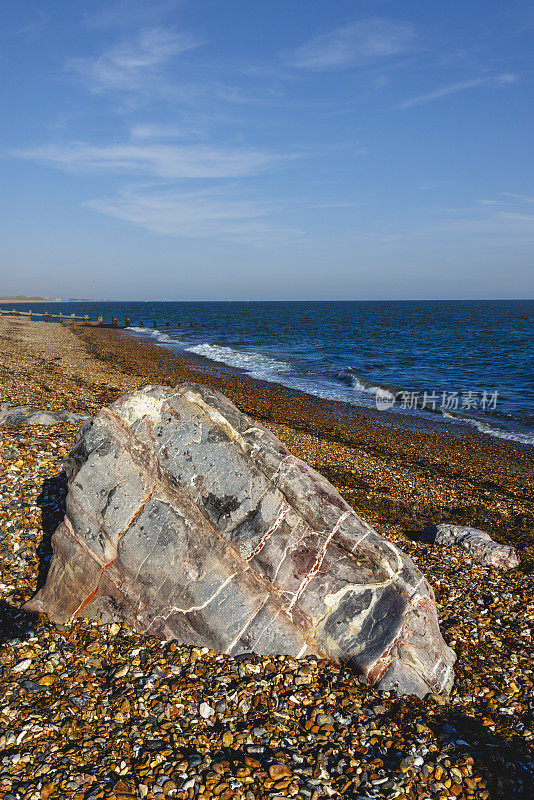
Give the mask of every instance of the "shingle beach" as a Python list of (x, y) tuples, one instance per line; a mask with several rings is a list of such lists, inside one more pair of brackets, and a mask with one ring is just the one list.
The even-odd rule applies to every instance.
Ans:
[[(531, 798), (534, 779), (533, 575), (534, 555), (534, 449), (458, 427), (455, 433), (429, 425), (385, 426), (387, 418), (297, 394), (273, 384), (252, 381), (194, 356), (188, 359), (119, 331), (0, 318), (0, 403), (93, 414), (131, 388), (157, 383), (202, 382), (222, 391), (241, 409), (273, 431), (297, 455), (327, 477), (358, 513), (413, 558), (435, 590), (442, 635), (457, 654), (455, 686), (450, 696), (402, 697), (373, 689), (344, 667), (311, 657), (298, 661), (290, 657), (222, 656), (211, 651), (145, 637), (118, 625), (99, 626), (83, 619), (61, 627), (19, 609), (36, 591), (53, 530), (61, 520), (65, 488), (61, 463), (75, 440), (78, 424), (0, 426), (0, 546), (1, 550), (0, 661), (0, 798), (36, 800), (116, 798), (300, 798), (310, 800), (321, 798)], [(462, 550), (440, 548), (416, 540), (420, 530), (439, 521), (476, 526), (516, 549), (522, 564), (511, 572), (478, 565)]]

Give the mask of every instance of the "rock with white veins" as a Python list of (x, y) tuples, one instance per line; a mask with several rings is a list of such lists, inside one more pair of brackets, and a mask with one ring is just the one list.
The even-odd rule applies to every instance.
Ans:
[(429, 526), (423, 531), (422, 539), (436, 545), (445, 547), (458, 546), (465, 550), (469, 555), (481, 564), (506, 569), (514, 568), (519, 566), (520, 560), (514, 548), (495, 542), (488, 533), (478, 529), (466, 526), (460, 526), (452, 524), (439, 524), (435, 526)]
[(380, 535), (351, 509), (327, 480), (291, 454), (273, 434), (241, 412), (223, 395), (200, 384), (183, 384), (174, 389), (154, 385), (127, 394), (82, 426), (77, 443), (66, 462), (69, 482), (65, 519), (53, 536), (54, 553), (45, 585), (25, 608), (44, 612), (59, 623), (78, 616), (129, 621), (140, 631), (236, 655), (243, 652), (322, 655), (353, 666), (382, 688), (420, 695), (451, 690), (454, 655), (441, 638), (432, 589), (410, 559)]
[(14, 407), (5, 403), (0, 405), (0, 424), (9, 425), (34, 424), (35, 425), (54, 425), (60, 422), (80, 422), (91, 418), (86, 414), (79, 414), (63, 410), (55, 411), (43, 410), (25, 406), (20, 406)]

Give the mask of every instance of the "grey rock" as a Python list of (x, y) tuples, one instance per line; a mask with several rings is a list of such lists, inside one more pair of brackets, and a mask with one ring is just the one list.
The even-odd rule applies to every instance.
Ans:
[(475, 528), (450, 524), (439, 524), (435, 526), (429, 526), (423, 531), (422, 539), (435, 545), (448, 547), (457, 546), (465, 550), (470, 556), (481, 564), (506, 569), (514, 568), (519, 566), (520, 560), (514, 548), (497, 543), (485, 532)]
[(53, 535), (53, 557), (45, 585), (25, 608), (45, 612), (58, 624), (79, 616), (103, 620), (126, 621), (137, 630), (230, 654), (246, 653), (327, 657), (350, 665), (381, 688), (424, 695), (451, 689), (454, 655), (441, 638), (432, 588), (410, 559), (356, 514), (326, 479), (291, 454), (272, 433), (242, 413), (225, 396), (200, 384), (183, 384), (173, 389), (153, 385), (127, 394), (82, 426), (75, 446), (65, 464), (69, 480), (65, 519)]
[(48, 687), (42, 686), (33, 681), (29, 680), (22, 680), (20, 686), (30, 693), (40, 693), (48, 691)]
[(24, 424), (43, 425), (53, 425), (59, 422), (81, 422), (90, 419), (90, 416), (86, 414), (78, 414), (64, 410), (54, 411), (42, 410), (24, 406), (15, 407), (3, 403), (0, 407), (0, 424), (9, 425), (20, 425)]

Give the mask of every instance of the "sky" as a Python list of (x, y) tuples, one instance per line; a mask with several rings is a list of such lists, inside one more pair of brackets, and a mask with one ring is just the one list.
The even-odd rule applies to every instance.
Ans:
[(395, 0), (117, 0), (49, 0), (42, 2), (5, 0), (0, 41), (1, 84), (0, 159), (1, 182), (0, 293), (84, 298), (166, 300), (532, 298), (534, 255), (533, 81), (534, 4), (520, 0)]

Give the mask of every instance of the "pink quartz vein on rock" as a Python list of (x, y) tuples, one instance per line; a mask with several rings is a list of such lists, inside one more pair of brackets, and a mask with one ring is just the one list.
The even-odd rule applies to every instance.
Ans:
[(356, 514), (327, 480), (289, 452), (273, 434), (240, 411), (225, 396), (200, 384), (183, 384), (174, 389), (153, 385), (127, 394), (81, 427), (77, 443), (66, 461), (69, 480), (65, 519), (53, 536), (53, 557), (45, 585), (26, 606), (61, 623), (76, 617), (127, 621), (140, 631), (234, 655), (250, 651), (260, 654), (319, 655), (351, 665), (379, 687), (417, 695), (451, 690), (454, 654), (441, 638), (432, 588), (410, 559)]

